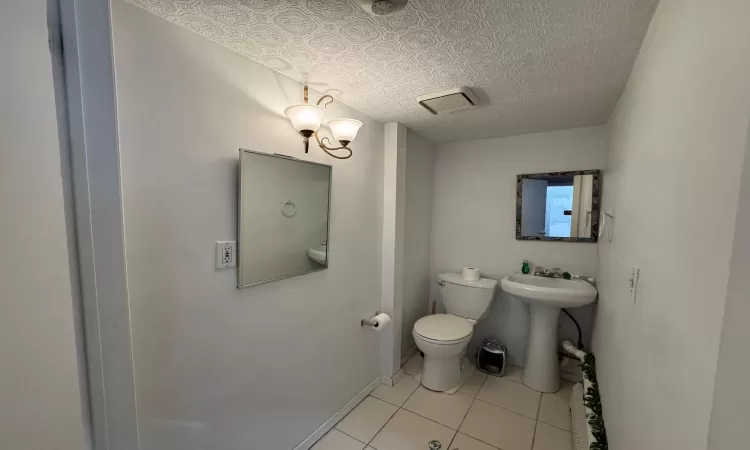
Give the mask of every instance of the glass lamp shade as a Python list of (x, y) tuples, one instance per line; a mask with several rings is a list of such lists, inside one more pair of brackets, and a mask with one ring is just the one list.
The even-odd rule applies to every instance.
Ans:
[(362, 125), (362, 122), (354, 119), (342, 118), (330, 120), (327, 124), (331, 131), (335, 139), (345, 146), (355, 139), (358, 131)]
[(289, 119), (296, 130), (307, 137), (311, 136), (313, 132), (318, 130), (321, 124), (325, 111), (322, 107), (311, 104), (298, 104), (294, 105), (291, 105), (285, 108), (284, 113)]

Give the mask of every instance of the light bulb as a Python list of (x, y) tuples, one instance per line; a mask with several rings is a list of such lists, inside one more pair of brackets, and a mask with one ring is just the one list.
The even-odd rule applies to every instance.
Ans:
[(286, 107), (284, 112), (291, 122), (294, 128), (301, 134), (306, 137), (310, 137), (314, 132), (318, 130), (321, 124), (325, 110), (320, 106), (309, 104), (297, 104)]

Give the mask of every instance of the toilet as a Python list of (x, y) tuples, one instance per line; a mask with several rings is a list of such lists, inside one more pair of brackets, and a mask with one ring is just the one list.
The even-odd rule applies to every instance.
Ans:
[(425, 316), (415, 323), (412, 334), (417, 346), (424, 354), (424, 363), (421, 378), (422, 385), (433, 391), (448, 391), (458, 386), (461, 382), (461, 360), (466, 353), (468, 345), (472, 337), (474, 325), (480, 320), (486, 317), (493, 299), (496, 280), (481, 278), (475, 281), (465, 280), (461, 274), (453, 273), (445, 273), (438, 276), (441, 297), (447, 313)]

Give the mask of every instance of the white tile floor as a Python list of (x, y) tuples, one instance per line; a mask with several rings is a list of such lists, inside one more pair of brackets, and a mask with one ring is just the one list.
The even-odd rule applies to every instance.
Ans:
[(568, 402), (573, 382), (561, 380), (561, 390), (555, 394), (541, 394), (528, 388), (521, 383), (521, 369), (511, 366), (504, 378), (489, 377), (477, 371), (455, 394), (450, 395), (428, 391), (413, 378), (421, 371), (422, 358), (417, 354), (404, 365), (405, 376), (393, 387), (381, 385), (342, 420), (314, 446), (311, 450), (426, 450), (429, 440), (441, 441), (443, 450), (572, 450), (571, 422)]

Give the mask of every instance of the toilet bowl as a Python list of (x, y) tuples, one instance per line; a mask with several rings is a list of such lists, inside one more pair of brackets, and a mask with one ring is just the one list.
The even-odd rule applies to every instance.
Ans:
[(444, 391), (452, 389), (460, 383), (460, 360), (465, 354), (473, 333), (473, 324), (467, 319), (447, 314), (437, 314), (421, 318), (415, 323), (412, 334), (417, 346), (424, 354), (424, 364), (420, 382), (429, 389), (436, 391)]
[(492, 300), (497, 281), (484, 278), (477, 280), (465, 280), (460, 274), (448, 273), (437, 276), (442, 300), (447, 312), (423, 317), (415, 323), (412, 334), (417, 346), (424, 354), (424, 364), (420, 379), (422, 385), (431, 390), (438, 391), (449, 391), (462, 383), (461, 359), (465, 355), (473, 334), (473, 328), (477, 321), (486, 317)]

